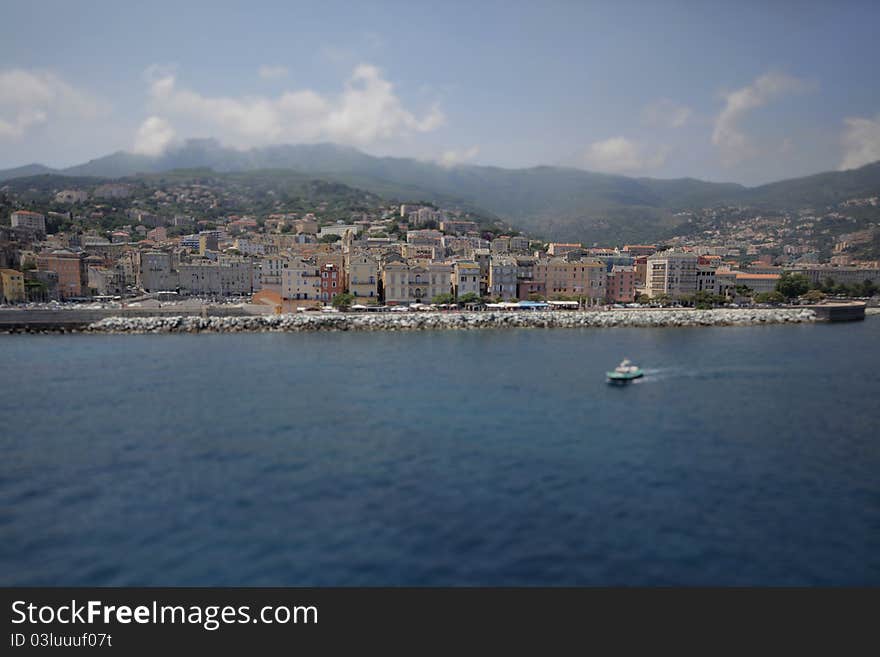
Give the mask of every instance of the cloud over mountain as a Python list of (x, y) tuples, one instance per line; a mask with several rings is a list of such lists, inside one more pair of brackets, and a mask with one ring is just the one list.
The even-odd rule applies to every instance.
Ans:
[(769, 72), (757, 78), (751, 84), (723, 95), (725, 106), (717, 116), (712, 136), (712, 142), (720, 151), (723, 159), (730, 165), (756, 155), (758, 150), (741, 126), (741, 121), (752, 111), (763, 106), (787, 94), (804, 91), (810, 87), (807, 82), (785, 74), (776, 72)]
[(873, 118), (865, 118), (853, 117), (844, 119), (845, 129), (843, 137), (844, 155), (839, 168), (843, 170), (856, 168), (875, 161), (880, 160), (880, 113)]
[(432, 131), (444, 124), (445, 116), (436, 105), (421, 117), (406, 108), (389, 81), (385, 79), (378, 68), (368, 63), (356, 67), (338, 95), (328, 96), (309, 89), (289, 90), (276, 97), (260, 96), (208, 96), (180, 85), (175, 74), (167, 73), (154, 77), (150, 85), (151, 104), (155, 114), (167, 121), (188, 121), (202, 132), (223, 134), (223, 141), (239, 148), (289, 142), (310, 143), (320, 141), (331, 141), (342, 144), (363, 146), (412, 134)]
[(609, 173), (631, 173), (651, 170), (662, 166), (666, 159), (665, 149), (659, 149), (652, 151), (635, 141), (624, 137), (615, 137), (595, 142), (587, 148), (583, 158), (583, 164), (586, 168)]

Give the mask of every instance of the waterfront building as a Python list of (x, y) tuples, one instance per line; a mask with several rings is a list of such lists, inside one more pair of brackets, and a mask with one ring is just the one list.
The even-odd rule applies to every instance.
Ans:
[(867, 280), (875, 284), (880, 284), (880, 268), (871, 267), (818, 265), (796, 265), (788, 270), (797, 273), (805, 274), (813, 283), (823, 283), (829, 279), (834, 283), (847, 285), (862, 284)]
[(534, 280), (544, 284), (546, 295), (551, 298), (555, 296), (565, 296), (587, 298), (594, 300), (604, 300), (606, 295), (606, 284), (607, 274), (604, 264), (596, 260), (569, 260), (565, 258), (556, 257), (548, 259), (541, 259), (536, 262), (534, 270)]
[(88, 283), (88, 287), (94, 294), (102, 296), (121, 295), (125, 292), (125, 284), (124, 275), (122, 271), (101, 266), (89, 265), (87, 269)]
[(282, 285), (282, 277), (283, 271), (287, 268), (289, 259), (283, 255), (272, 255), (264, 257), (261, 261), (261, 277), (262, 289), (272, 289), (279, 291)]
[(696, 271), (696, 292), (705, 292), (715, 294), (717, 290), (716, 277), (716, 267), (706, 265), (698, 264)]
[(428, 292), (426, 297), (429, 301), (435, 297), (440, 295), (453, 294), (453, 288), (454, 264), (446, 262), (431, 262), (426, 265), (428, 276)]
[(737, 285), (737, 272), (726, 269), (717, 269), (714, 276), (715, 280), (715, 293), (727, 297), (735, 297), (735, 289)]
[(467, 294), (474, 294), (479, 297), (481, 292), (480, 287), (480, 268), (477, 263), (470, 261), (456, 261), (453, 266), (453, 292), (456, 298), (458, 299)]
[(777, 274), (762, 274), (747, 272), (736, 272), (736, 286), (746, 286), (756, 293), (765, 293), (774, 291), (781, 275)]
[(295, 258), (285, 263), (280, 275), (281, 279), (281, 297), (285, 300), (318, 300), (321, 293), (321, 269), (313, 259)]
[(633, 266), (615, 265), (607, 275), (606, 288), (606, 297), (609, 301), (617, 303), (629, 303), (635, 300), (636, 278), (636, 273)]
[(665, 295), (675, 298), (693, 295), (697, 289), (696, 275), (698, 255), (676, 250), (670, 250), (651, 255), (647, 258), (646, 287), (647, 294), (653, 298)]
[(326, 263), (320, 269), (320, 274), (321, 278), (320, 287), (319, 299), (325, 302), (331, 302), (333, 297), (344, 291), (343, 281), (339, 267), (332, 263)]
[(181, 294), (190, 295), (236, 296), (252, 294), (253, 290), (252, 283), (253, 279), (250, 262), (243, 258), (222, 256), (216, 261), (199, 259), (186, 262), (181, 262), (178, 266), (179, 290)]
[(372, 299), (378, 298), (378, 282), (379, 276), (377, 260), (368, 253), (360, 252), (351, 252), (346, 255), (345, 270), (347, 277), (347, 290), (357, 299), (365, 298)]
[(535, 297), (546, 298), (546, 291), (545, 282), (532, 279), (518, 279), (517, 284), (517, 298), (520, 300), (530, 300)]
[(382, 270), (383, 291), (385, 303), (394, 304), (429, 303), (435, 296), (452, 293), (453, 264), (441, 262), (421, 263), (410, 263), (401, 259), (390, 258), (385, 261)]
[(383, 291), (383, 296), (385, 304), (398, 304), (409, 303), (409, 265), (403, 260), (399, 258), (390, 257), (385, 260), (382, 267), (381, 276)]
[(65, 249), (59, 249), (51, 252), (38, 254), (37, 259), (37, 266), (39, 270), (56, 272), (58, 279), (58, 292), (61, 299), (68, 299), (82, 296), (82, 278), (81, 256)]
[(488, 294), (493, 297), (509, 300), (517, 297), (517, 272), (518, 270), (516, 258), (509, 256), (498, 256), (492, 255), (489, 265)]
[(175, 290), (179, 286), (179, 281), (172, 269), (172, 257), (170, 253), (158, 251), (139, 252), (137, 257), (138, 263), (136, 279), (136, 286), (147, 292), (168, 291)]
[(636, 256), (633, 263), (636, 275), (636, 283), (637, 287), (645, 287), (647, 275), (647, 256)]
[(480, 271), (481, 295), (488, 292), (489, 271), (491, 259), (491, 253), (488, 248), (475, 248), (473, 252), (472, 259), (479, 265)]
[(19, 271), (11, 269), (0, 269), (0, 300), (3, 303), (17, 303), (24, 302), (26, 298), (24, 279), (23, 273)]
[(58, 274), (53, 271), (29, 270), (25, 273), (25, 280), (35, 282), (38, 286), (29, 288), (26, 284), (25, 291), (29, 301), (37, 301), (41, 302), (56, 301), (60, 300), (58, 284)]

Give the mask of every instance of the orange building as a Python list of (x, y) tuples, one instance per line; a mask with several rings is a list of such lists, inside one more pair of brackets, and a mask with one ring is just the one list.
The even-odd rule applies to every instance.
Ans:
[(58, 291), (61, 299), (65, 299), (82, 296), (82, 267), (80, 255), (64, 249), (60, 249), (47, 253), (37, 254), (37, 269), (41, 271), (48, 271), (55, 272), (58, 277)]

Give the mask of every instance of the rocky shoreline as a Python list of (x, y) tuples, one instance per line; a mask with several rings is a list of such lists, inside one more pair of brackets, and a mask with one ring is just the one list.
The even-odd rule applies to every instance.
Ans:
[(110, 317), (87, 325), (80, 332), (106, 334), (262, 332), (345, 331), (405, 331), (490, 329), (497, 328), (576, 328), (733, 326), (816, 322), (818, 318), (812, 309), (782, 309), (649, 310), (607, 311), (570, 311), (538, 312), (533, 311), (428, 313), (329, 313), (220, 317)]

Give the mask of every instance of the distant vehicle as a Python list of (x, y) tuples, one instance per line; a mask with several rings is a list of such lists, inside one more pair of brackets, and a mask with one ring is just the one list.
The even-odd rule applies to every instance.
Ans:
[(637, 366), (632, 363), (628, 359), (624, 359), (613, 371), (606, 372), (607, 378), (609, 383), (627, 383), (633, 380), (643, 377), (643, 371)]

